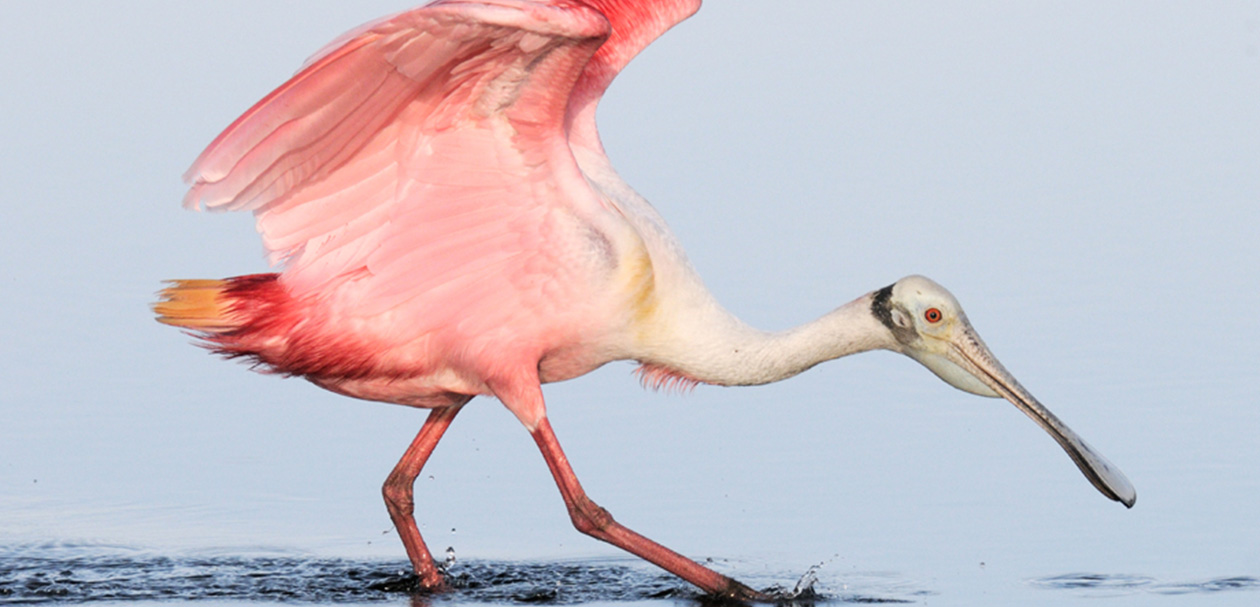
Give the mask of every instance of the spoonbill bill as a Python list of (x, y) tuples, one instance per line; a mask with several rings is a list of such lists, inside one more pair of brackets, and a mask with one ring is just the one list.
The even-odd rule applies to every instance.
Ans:
[(925, 277), (910, 276), (860, 297), (811, 322), (781, 333), (753, 329), (725, 310), (706, 289), (660, 215), (615, 172), (596, 131), (596, 106), (613, 78), (650, 42), (699, 9), (700, 0), (442, 0), (361, 26), (339, 38), (309, 60), (298, 73), (243, 114), (208, 146), (184, 177), (191, 185), (183, 204), (190, 209), (252, 210), (271, 261), (281, 271), (215, 280), (171, 280), (154, 306), (159, 321), (185, 329), (215, 352), (352, 397), (429, 409), (427, 421), (383, 485), (384, 500), (423, 589), (440, 590), (446, 585), (413, 519), (413, 484), (435, 446), (462, 407), (477, 395), (498, 398), (532, 434), (578, 530), (638, 555), (716, 596), (757, 600), (767, 596), (624, 527), (585, 494), (548, 421), (541, 385), (581, 376), (611, 361), (633, 360), (645, 385), (754, 385), (790, 378), (823, 361), (878, 348), (906, 354), (959, 390), (1008, 400), (1049, 433), (1102, 495), (1132, 507), (1137, 495), (1126, 477), (1035, 399), (991, 354), (950, 292)]

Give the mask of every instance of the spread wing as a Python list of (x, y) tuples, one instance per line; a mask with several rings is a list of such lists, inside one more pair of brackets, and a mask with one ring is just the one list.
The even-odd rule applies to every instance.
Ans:
[[(566, 274), (584, 267), (583, 257), (608, 253), (590, 227), (613, 216), (607, 203), (591, 189), (573, 158), (567, 124), (573, 104), (590, 109), (589, 129), (593, 138), (593, 106), (616, 72), (652, 39), (698, 8), (698, 0), (626, 3), (621, 0), (444, 0), (363, 26), (343, 36), (309, 61), (299, 73), (240, 117), (205, 150), (185, 176), (192, 185), (184, 205), (215, 210), (252, 210), (272, 262), (285, 265), (281, 280), (296, 297), (333, 291), (329, 286), (355, 283), (353, 306), (357, 315), (383, 314), (426, 298), (424, 324), (430, 327), (477, 317), (487, 328), (505, 320), (502, 311), (546, 304), (545, 299), (565, 298)], [(468, 306), (495, 307), (472, 314)]]

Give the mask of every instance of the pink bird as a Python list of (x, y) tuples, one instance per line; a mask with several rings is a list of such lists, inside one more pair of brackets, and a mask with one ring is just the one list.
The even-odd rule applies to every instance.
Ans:
[(577, 530), (638, 555), (716, 596), (758, 600), (768, 596), (701, 565), (619, 524), (584, 493), (548, 421), (541, 384), (575, 378), (614, 360), (634, 360), (645, 385), (750, 385), (785, 380), (823, 361), (880, 348), (911, 356), (957, 389), (1009, 400), (1051, 434), (1095, 487), (1107, 497), (1132, 507), (1137, 495), (1126, 478), (1028, 393), (992, 356), (949, 291), (917, 275), (861, 296), (812, 322), (781, 333), (750, 328), (720, 306), (706, 289), (657, 211), (618, 176), (604, 153), (595, 124), (597, 103), (616, 74), (650, 42), (698, 9), (701, 0), (443, 0), (353, 29), (310, 60), (300, 72), (245, 113), (208, 146), (188, 172), (187, 208), (252, 211), (272, 262), (281, 273), (171, 282), (154, 308), (162, 322), (189, 330), (222, 356), (248, 359), (267, 371), (306, 378), (320, 387), (352, 397), (430, 409), (428, 419), (383, 486), (385, 502), (422, 587), (437, 591), (446, 585), (413, 519), (413, 482), (459, 409), (477, 395), (496, 397), (521, 421), (539, 446)]

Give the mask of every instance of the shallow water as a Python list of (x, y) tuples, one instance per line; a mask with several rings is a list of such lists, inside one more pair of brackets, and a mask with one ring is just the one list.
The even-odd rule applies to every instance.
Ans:
[[(477, 561), (447, 563), (445, 571), (452, 590), (436, 595), (418, 589), (416, 577), (404, 566), (392, 563), (304, 557), (291, 555), (188, 555), (172, 557), (125, 549), (61, 545), (8, 548), (0, 568), (0, 603), (224, 600), (250, 602), (375, 603), (381, 602), (440, 603), (519, 603), (580, 604), (660, 601), (709, 602), (696, 589), (672, 576), (630, 558), (538, 563)], [(782, 597), (782, 604), (806, 605), (821, 602), (910, 602), (918, 592), (892, 586), (882, 588), (868, 580), (862, 593), (849, 589), (834, 595), (819, 594), (808, 587), (764, 586), (763, 591)]]
[[(713, 600), (680, 580), (633, 558), (586, 559), (545, 562), (487, 561), (448, 562), (446, 572), (452, 590), (438, 595), (420, 591), (406, 565), (391, 562), (278, 554), (185, 554), (174, 556), (126, 548), (61, 544), (0, 547), (0, 604), (126, 602), (130, 604), (222, 601), (238, 604), (304, 603), (441, 605), (476, 604), (713, 604)], [(743, 580), (778, 598), (778, 605), (806, 607), (815, 604), (870, 603), (957, 604), (959, 597), (942, 596), (942, 588), (960, 581), (955, 579), (940, 585), (907, 579), (892, 572), (830, 572), (824, 564), (802, 576), (806, 584), (783, 585), (792, 574), (763, 569)], [(1143, 599), (1159, 595), (1213, 595), (1238, 592), (1246, 602), (1260, 599), (1260, 579), (1248, 575), (1189, 581), (1162, 580), (1140, 575), (1073, 573), (1026, 580), (1004, 597), (986, 596), (985, 604), (1002, 597), (1022, 604), (1059, 604), (1079, 598)], [(747, 568), (747, 563), (706, 562), (725, 572)]]

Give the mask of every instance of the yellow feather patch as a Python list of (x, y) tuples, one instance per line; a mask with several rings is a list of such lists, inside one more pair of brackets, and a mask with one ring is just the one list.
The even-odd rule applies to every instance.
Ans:
[(625, 282), (629, 290), (629, 301), (635, 325), (644, 329), (657, 311), (658, 303), (656, 295), (654, 271), (650, 256), (644, 248), (637, 248), (629, 257), (628, 262), (624, 264), (626, 277)]
[(226, 318), (228, 310), (225, 301), (221, 296), (228, 283), (223, 280), (201, 279), (199, 280), (174, 280), (168, 281), (169, 286), (158, 293), (160, 298), (152, 307), (157, 316), (158, 322), (169, 325), (199, 331), (212, 333), (228, 331), (238, 327), (238, 323)]

